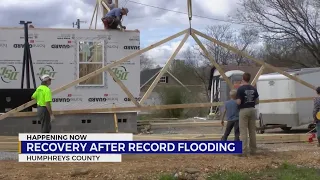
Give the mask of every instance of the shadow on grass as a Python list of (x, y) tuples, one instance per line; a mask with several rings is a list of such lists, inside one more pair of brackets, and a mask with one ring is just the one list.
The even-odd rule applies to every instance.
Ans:
[[(320, 180), (320, 170), (318, 169), (302, 167), (299, 167), (285, 163), (280, 166), (281, 167), (271, 169), (267, 169), (258, 173), (257, 172), (245, 173), (227, 171), (208, 174), (207, 179), (208, 180), (253, 180), (251, 179), (258, 180)], [(165, 176), (161, 176), (159, 180), (176, 180), (178, 179), (174, 177), (169, 175), (163, 175)]]

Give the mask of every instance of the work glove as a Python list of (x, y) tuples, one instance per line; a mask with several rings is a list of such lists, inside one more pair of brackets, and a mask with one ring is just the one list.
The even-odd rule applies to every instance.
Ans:
[(53, 121), (55, 118), (55, 116), (53, 115), (50, 116), (51, 121)]

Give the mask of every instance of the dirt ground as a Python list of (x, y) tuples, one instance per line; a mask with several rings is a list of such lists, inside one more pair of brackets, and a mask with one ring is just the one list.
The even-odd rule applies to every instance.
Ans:
[(320, 149), (313, 144), (306, 143), (290, 144), (259, 144), (259, 155), (247, 157), (240, 157), (232, 155), (124, 155), (121, 163), (43, 163), (20, 163), (16, 161), (0, 161), (0, 179), (8, 180), (15, 179), (28, 180), (35, 179), (66, 179), (71, 180), (75, 179), (120, 180), (147, 180), (158, 179), (161, 174), (175, 174), (186, 170), (187, 169), (200, 173), (199, 179), (210, 172), (215, 172), (225, 170), (232, 170), (245, 172), (262, 170), (266, 168), (275, 168), (285, 162), (295, 164), (300, 166), (315, 167), (320, 169)]

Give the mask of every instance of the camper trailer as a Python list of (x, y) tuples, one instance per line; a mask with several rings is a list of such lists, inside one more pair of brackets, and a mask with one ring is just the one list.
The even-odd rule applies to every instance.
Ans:
[[(37, 86), (40, 86), (40, 76), (47, 73), (56, 79), (52, 82), (51, 89), (54, 90), (124, 57), (140, 50), (140, 33), (136, 31), (98, 30), (70, 29), (52, 29), (30, 28), (28, 34), (33, 67)], [(107, 71), (80, 83), (53, 96), (53, 102), (52, 106), (54, 111), (65, 110), (71, 110), (92, 109), (113, 107), (134, 106), (132, 102), (109, 74)], [(23, 28), (0, 28), (0, 89), (18, 89), (21, 87), (22, 69), (25, 37)], [(93, 114), (71, 115), (58, 116), (53, 124), (53, 132), (114, 132), (114, 125), (113, 114), (97, 113)], [(139, 55), (126, 62), (112, 68), (113, 72), (124, 84), (135, 97), (139, 99), (140, 89), (140, 70)], [(10, 117), (0, 121), (0, 134), (16, 134), (19, 132), (38, 132), (40, 126), (34, 117), (27, 117), (23, 118), (15, 117)], [(119, 132), (136, 132), (136, 112), (118, 113)], [(13, 107), (6, 107), (0, 113), (5, 113)]]
[[(220, 74), (219, 71), (215, 70), (213, 74), (211, 86), (211, 102), (216, 101), (220, 101), (224, 102), (225, 101), (230, 100), (230, 98), (229, 94), (231, 89), (230, 88), (226, 82)], [(240, 85), (242, 80), (242, 76), (244, 73), (243, 71), (239, 70), (233, 70), (225, 72), (225, 74), (230, 80), (234, 86), (236, 90)], [(219, 110), (220, 114), (223, 114), (224, 108), (218, 108), (215, 110)], [(214, 112), (213, 108), (212, 106), (210, 112)]]
[[(265, 103), (259, 104), (258, 109), (259, 117), (261, 126), (275, 125), (279, 125), (280, 128), (284, 130), (289, 130), (294, 127), (306, 126), (311, 129), (313, 128), (312, 124), (313, 120), (312, 115), (313, 103), (312, 99), (307, 101), (278, 102), (270, 103)], [(281, 74), (277, 73), (272, 73), (259, 76), (257, 84), (257, 88), (260, 96), (260, 100), (273, 99), (295, 98), (304, 97), (311, 97), (315, 96), (315, 91)], [(301, 79), (311, 84), (315, 85), (319, 85), (320, 83), (319, 79), (320, 75), (320, 68), (303, 68), (305, 69), (291, 70), (286, 72)]]

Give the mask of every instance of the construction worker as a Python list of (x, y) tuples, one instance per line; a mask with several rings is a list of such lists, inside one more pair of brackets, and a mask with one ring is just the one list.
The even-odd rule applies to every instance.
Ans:
[(251, 75), (248, 73), (244, 73), (242, 79), (242, 84), (237, 90), (237, 103), (239, 106), (240, 111), (239, 114), (240, 139), (242, 142), (243, 147), (243, 151), (241, 156), (247, 156), (248, 154), (248, 135), (249, 133), (249, 137), (250, 153), (252, 155), (256, 154), (257, 147), (256, 142), (256, 116), (255, 105), (259, 104), (259, 95), (256, 88), (253, 86), (249, 84), (250, 78), (251, 80)]
[(320, 147), (320, 87), (317, 87), (316, 92), (318, 96), (319, 97), (314, 98), (314, 105), (313, 114), (314, 122), (316, 125), (317, 135), (318, 145), (316, 146)]
[(41, 123), (41, 133), (50, 133), (51, 129), (51, 121), (55, 118), (52, 112), (52, 104), (51, 106), (52, 100), (52, 95), (51, 91), (49, 87), (51, 84), (51, 80), (53, 80), (53, 78), (48, 75), (44, 75), (40, 77), (41, 81), (41, 84), (32, 95), (32, 99), (35, 99), (37, 102), (37, 115), (38, 119)]
[(122, 25), (121, 20), (122, 20), (122, 16), (124, 15), (128, 16), (127, 15), (129, 11), (128, 8), (115, 8), (111, 10), (101, 19), (103, 21), (105, 29), (118, 29), (118, 25), (119, 25), (121, 29), (126, 29), (126, 27)]

